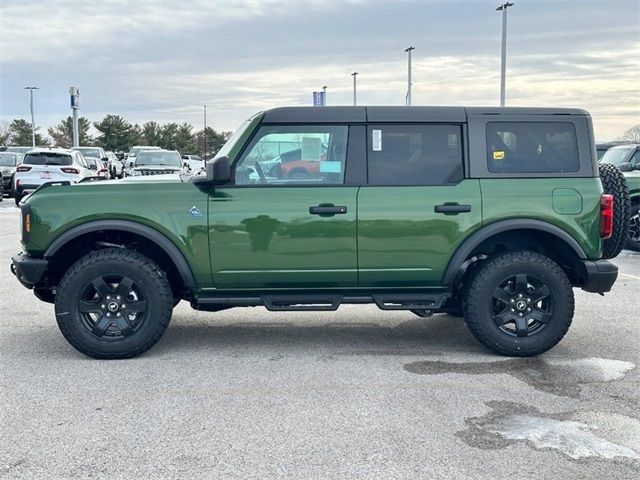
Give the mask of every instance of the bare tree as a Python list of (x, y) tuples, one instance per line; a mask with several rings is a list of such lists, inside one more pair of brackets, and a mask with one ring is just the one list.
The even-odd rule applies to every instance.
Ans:
[(0, 123), (0, 145), (4, 145), (8, 144), (10, 139), (11, 135), (10, 123), (7, 121), (3, 121), (1, 122)]
[(623, 133), (622, 138), (623, 140), (628, 141), (634, 143), (640, 143), (640, 124), (636, 124), (636, 125), (630, 128)]

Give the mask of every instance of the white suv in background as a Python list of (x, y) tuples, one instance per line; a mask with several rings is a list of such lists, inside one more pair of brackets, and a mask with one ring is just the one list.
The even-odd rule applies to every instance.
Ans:
[(44, 183), (56, 181), (69, 181), (75, 184), (84, 178), (95, 175), (89, 167), (81, 152), (59, 148), (37, 148), (29, 151), (24, 157), (23, 161), (16, 169), (14, 176), (14, 196), (17, 205), (25, 195), (32, 192)]
[(132, 168), (135, 162), (137, 154), (141, 151), (146, 150), (160, 150), (161, 148), (157, 146), (133, 146), (130, 150), (126, 158), (125, 165), (125, 169), (129, 172)]

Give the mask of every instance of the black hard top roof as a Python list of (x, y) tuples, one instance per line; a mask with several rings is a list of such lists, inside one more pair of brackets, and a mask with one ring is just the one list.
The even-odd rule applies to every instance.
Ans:
[(468, 115), (590, 115), (586, 110), (571, 108), (494, 107), (479, 107), (405, 106), (330, 106), (326, 107), (281, 107), (267, 110), (263, 119), (263, 123), (328, 123), (332, 122), (345, 123), (380, 122), (427, 122), (431, 121), (448, 122), (466, 122)]

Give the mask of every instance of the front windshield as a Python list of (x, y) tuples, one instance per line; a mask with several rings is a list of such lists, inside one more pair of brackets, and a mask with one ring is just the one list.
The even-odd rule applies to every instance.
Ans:
[(617, 147), (608, 150), (604, 155), (601, 160), (602, 163), (606, 163), (616, 165), (620, 165), (627, 162), (629, 156), (634, 149), (634, 147), (625, 147), (623, 148)]
[(252, 123), (255, 117), (255, 116), (246, 120), (231, 136), (215, 156), (214, 158), (222, 157), (223, 156), (227, 156), (237, 141)]
[(0, 155), (0, 166), (6, 167), (7, 166), (15, 166), (16, 164), (17, 159), (17, 155), (12, 153), (1, 152)]
[(99, 149), (95, 148), (75, 147), (77, 148), (73, 148), (73, 150), (79, 151), (86, 157), (90, 157), (99, 158), (101, 157)]
[(145, 165), (156, 166), (163, 166), (182, 167), (182, 160), (177, 152), (166, 152), (149, 150), (151, 151), (143, 151), (138, 154), (136, 159), (135, 166), (141, 166)]

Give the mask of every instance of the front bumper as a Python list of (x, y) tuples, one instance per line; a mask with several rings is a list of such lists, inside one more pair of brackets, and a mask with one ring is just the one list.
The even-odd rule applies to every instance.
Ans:
[(581, 288), (587, 292), (598, 293), (602, 293), (610, 291), (618, 276), (618, 267), (612, 263), (606, 260), (596, 260), (594, 261), (581, 261), (581, 273), (582, 279)]
[(22, 285), (30, 289), (32, 288), (41, 281), (48, 266), (48, 260), (35, 258), (25, 253), (21, 253), (13, 257), (12, 256), (11, 272), (15, 275)]

